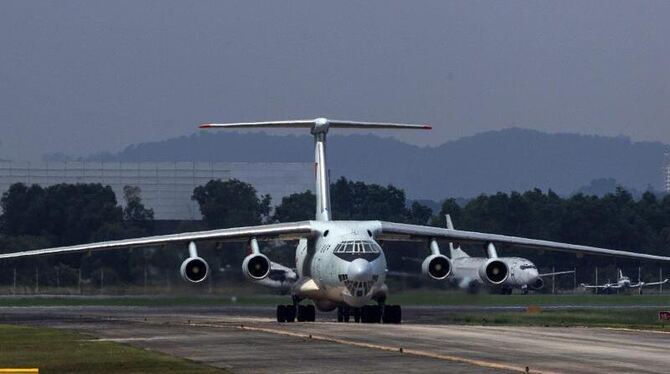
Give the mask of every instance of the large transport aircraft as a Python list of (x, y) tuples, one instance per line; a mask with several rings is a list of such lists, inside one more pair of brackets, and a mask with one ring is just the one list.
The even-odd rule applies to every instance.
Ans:
[(670, 280), (666, 279), (658, 282), (645, 282), (638, 280), (637, 284), (632, 282), (629, 277), (624, 275), (621, 269), (619, 269), (616, 283), (612, 283), (608, 282), (602, 285), (590, 285), (582, 283), (581, 286), (586, 289), (591, 289), (598, 293), (608, 293), (617, 292), (620, 290), (635, 289), (639, 289), (639, 292), (642, 293), (642, 288), (647, 287), (658, 286), (666, 283)]
[[(499, 257), (494, 246), (487, 246), (487, 257), (471, 257), (457, 245), (451, 242), (449, 244), (452, 273), (448, 278), (459, 287), (473, 293), (478, 292), (480, 286), (486, 286), (503, 294), (511, 294), (514, 288), (519, 289), (525, 294), (530, 290), (541, 290), (544, 286), (544, 277), (560, 275), (573, 274), (575, 270), (546, 273), (539, 273), (535, 264), (526, 258), (516, 257)], [(506, 265), (507, 276), (503, 279), (498, 281), (482, 275), (479, 270), (492, 258), (496, 258)], [(454, 230), (453, 222), (448, 214), (446, 218), (447, 229)]]
[[(332, 221), (329, 191), (328, 170), (326, 164), (326, 135), (331, 128), (354, 129), (407, 129), (430, 130), (431, 126), (421, 125), (343, 121), (318, 118), (307, 120), (217, 124), (202, 125), (201, 128), (300, 128), (309, 129), (314, 138), (316, 193), (316, 214), (314, 220), (222, 229), (101, 242), (0, 254), (1, 259), (57, 254), (62, 254), (156, 246), (172, 243), (181, 243), (189, 249), (189, 257), (181, 264), (180, 273), (185, 280), (195, 283), (201, 282), (207, 277), (209, 269), (205, 260), (198, 255), (195, 241), (246, 242), (250, 251), (242, 263), (243, 273), (254, 282), (285, 283), (271, 278), (273, 274), (295, 277), (291, 287), (292, 304), (277, 306), (276, 315), (278, 322), (315, 321), (315, 307), (322, 311), (337, 311), (338, 321), (348, 321), (352, 316), (355, 321), (368, 322), (401, 323), (401, 306), (386, 304), (388, 289), (385, 283), (387, 264), (384, 252), (378, 242), (383, 241), (417, 241), (425, 243), (430, 253), (422, 263), (422, 271), (426, 276), (439, 280), (447, 279), (452, 270), (452, 261), (441, 252), (440, 241), (483, 245), (491, 254), (498, 245), (511, 245), (516, 247), (569, 252), (585, 255), (602, 255), (670, 263), (669, 257), (517, 237), (374, 220), (358, 221)], [(295, 271), (278, 266), (261, 252), (260, 242), (276, 240), (298, 240), (295, 255)], [(509, 275), (509, 266), (495, 256), (480, 264), (478, 271), (481, 277), (492, 283), (502, 283)], [(312, 300), (313, 305), (299, 304), (306, 299)]]

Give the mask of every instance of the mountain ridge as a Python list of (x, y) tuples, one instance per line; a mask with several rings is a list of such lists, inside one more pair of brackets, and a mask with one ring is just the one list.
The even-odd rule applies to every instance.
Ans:
[[(515, 127), (501, 130), (485, 132), (449, 141), (435, 147), (420, 147), (392, 138), (367, 134), (335, 135), (329, 136), (329, 166), (333, 179), (343, 175), (350, 179), (383, 184), (393, 184), (406, 190), (410, 198), (439, 200), (449, 196), (470, 197), (483, 193), (522, 191), (534, 188), (551, 189), (560, 194), (569, 194), (597, 179), (614, 179), (624, 187), (638, 190), (661, 189), (664, 154), (670, 150), (670, 146), (659, 142), (635, 142), (626, 137), (612, 137), (563, 133), (546, 133), (539, 131)], [(211, 132), (131, 145), (116, 154), (107, 153), (88, 156), (86, 160), (135, 162), (142, 161), (237, 161), (260, 162), (313, 162), (312, 138), (307, 135), (270, 135), (263, 133)]]

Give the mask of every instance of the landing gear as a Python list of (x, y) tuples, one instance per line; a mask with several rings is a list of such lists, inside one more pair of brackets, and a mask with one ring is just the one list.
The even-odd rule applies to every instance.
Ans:
[(383, 311), (382, 322), (386, 324), (400, 324), (402, 320), (402, 313), (400, 305), (385, 305)]
[(513, 288), (508, 286), (503, 286), (500, 292), (501, 292), (502, 295), (511, 295), (513, 291)]
[(276, 311), (277, 322), (283, 323), (284, 322), (294, 322), (296, 317), (296, 305), (278, 305)]
[(523, 285), (521, 289), (522, 289), (523, 294), (526, 295), (529, 293), (529, 289), (527, 285)]
[(315, 320), (315, 309), (314, 305), (298, 305), (297, 308), (297, 318), (298, 322), (314, 322)]
[(337, 309), (337, 321), (340, 322), (344, 322), (348, 323), (350, 321), (351, 311), (349, 307), (349, 306), (344, 305), (346, 306), (339, 306)]
[(366, 323), (380, 323), (382, 315), (382, 310), (381, 306), (377, 305), (366, 305), (361, 308), (361, 322)]
[(353, 316), (353, 322), (358, 323), (375, 323), (396, 324), (400, 324), (402, 320), (401, 305), (387, 305), (381, 304), (379, 305), (367, 305), (360, 308), (351, 308), (347, 306), (340, 306), (337, 310), (337, 322), (349, 322), (351, 317)]

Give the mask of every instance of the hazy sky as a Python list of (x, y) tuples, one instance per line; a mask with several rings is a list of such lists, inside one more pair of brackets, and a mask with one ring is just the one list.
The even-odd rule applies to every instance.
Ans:
[(435, 125), (432, 134), (401, 133), (397, 137), (418, 144), (435, 144), (481, 131), (516, 126), (555, 132), (576, 132), (607, 135), (626, 135), (639, 140), (670, 141), (670, 1), (529, 1), (525, 2), (431, 1), (164, 1), (0, 1), (0, 158), (34, 159), (51, 152), (78, 154), (120, 149), (127, 144), (190, 134), (200, 122), (298, 118), (324, 116), (348, 119), (421, 122)]

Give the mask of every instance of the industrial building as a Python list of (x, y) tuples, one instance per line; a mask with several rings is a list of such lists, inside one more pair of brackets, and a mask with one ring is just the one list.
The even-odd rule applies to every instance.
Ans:
[(44, 187), (62, 183), (98, 183), (111, 186), (115, 193), (120, 204), (123, 203), (123, 188), (128, 185), (141, 187), (143, 201), (147, 207), (154, 209), (155, 219), (176, 220), (201, 219), (201, 215), (197, 203), (191, 200), (193, 189), (214, 179), (226, 180), (235, 178), (253, 185), (260, 194), (270, 194), (274, 203), (278, 203), (282, 197), (309, 189), (313, 189), (313, 167), (311, 163), (256, 163), (234, 162), (97, 162), (90, 161), (80, 162), (32, 162), (0, 161), (0, 193), (4, 193), (13, 183), (36, 184)]
[(665, 184), (665, 191), (666, 193), (670, 193), (670, 154), (666, 154), (665, 156), (664, 173), (665, 181), (664, 186)]

